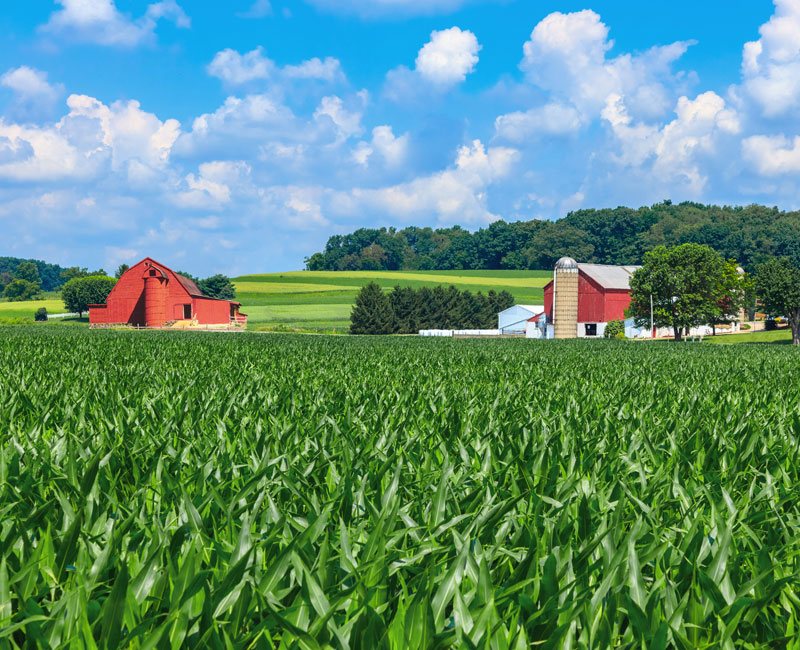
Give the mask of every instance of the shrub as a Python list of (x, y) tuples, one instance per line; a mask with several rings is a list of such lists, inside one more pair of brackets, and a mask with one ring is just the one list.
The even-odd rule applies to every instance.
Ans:
[(776, 319), (767, 319), (765, 322), (765, 328), (763, 328), (767, 331), (772, 331), (777, 329), (777, 323)]
[(604, 338), (609, 339), (614, 339), (625, 338), (625, 329), (624, 322), (619, 319), (607, 322), (604, 332)]
[(34, 319), (39, 322), (48, 320), (48, 313), (46, 307), (42, 307), (37, 309), (35, 313)]

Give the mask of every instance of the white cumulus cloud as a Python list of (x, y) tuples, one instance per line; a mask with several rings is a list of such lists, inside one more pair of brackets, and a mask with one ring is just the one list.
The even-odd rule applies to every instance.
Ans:
[(275, 67), (274, 63), (263, 54), (263, 48), (259, 47), (244, 54), (228, 48), (217, 53), (211, 63), (206, 67), (209, 74), (233, 85), (241, 84), (258, 79), (267, 79), (273, 74)]
[(0, 121), (0, 178), (48, 181), (71, 178), (81, 180), (96, 176), (105, 171), (119, 171), (134, 161), (148, 169), (163, 169), (168, 162), (171, 149), (180, 132), (180, 124), (174, 119), (162, 121), (153, 114), (142, 111), (137, 101), (117, 102), (107, 105), (94, 98), (82, 95), (70, 95), (66, 102), (71, 111), (55, 124), (49, 127), (25, 126)]
[(573, 106), (552, 102), (523, 112), (519, 111), (500, 116), (495, 120), (495, 129), (498, 137), (514, 142), (523, 142), (531, 138), (553, 135), (564, 135), (576, 132), (582, 125), (581, 115)]
[(166, 18), (181, 28), (190, 28), (191, 21), (175, 0), (164, 0), (148, 5), (144, 15), (137, 19), (133, 19), (119, 11), (113, 0), (55, 0), (63, 7), (52, 13), (47, 23), (41, 27), (41, 31), (66, 37), (75, 40), (119, 47), (131, 47), (152, 40), (158, 21)]
[(784, 135), (769, 136), (757, 135), (746, 138), (742, 141), (742, 157), (763, 176), (776, 176), (786, 174), (795, 174), (800, 173), (800, 136), (796, 136), (791, 140)]
[(502, 147), (491, 147), (487, 149), (478, 139), (469, 145), (462, 146), (458, 152), (454, 167), (432, 175), (420, 177), (406, 183), (377, 189), (354, 189), (351, 194), (354, 202), (363, 207), (380, 210), (396, 218), (407, 219), (428, 216), (436, 217), (441, 223), (460, 223), (483, 224), (500, 218), (489, 210), (487, 190), (491, 184), (507, 176), (518, 158), (518, 150)]
[(684, 96), (679, 98), (675, 110), (676, 118), (661, 127), (652, 124), (636, 123), (629, 116), (621, 96), (611, 96), (603, 112), (604, 119), (608, 121), (622, 151), (615, 160), (624, 165), (637, 167), (652, 159), (652, 175), (660, 181), (677, 183), (695, 196), (700, 195), (708, 180), (703, 168), (701, 158), (714, 156), (718, 151), (718, 144), (721, 138), (737, 135), (740, 131), (740, 123), (736, 112), (726, 106), (725, 100), (712, 91), (706, 91), (692, 100)]
[(229, 48), (218, 52), (206, 69), (209, 74), (222, 80), (231, 87), (259, 80), (293, 80), (297, 79), (316, 80), (331, 83), (344, 80), (344, 74), (338, 59), (331, 57), (323, 59), (315, 57), (295, 65), (287, 65), (281, 68), (272, 60), (264, 55), (263, 48), (260, 46), (244, 54)]
[(568, 14), (556, 12), (550, 14), (537, 24), (523, 48), (524, 57), (520, 65), (528, 80), (564, 102), (573, 104), (587, 122), (597, 118), (612, 94), (623, 96), (629, 109), (640, 117), (657, 117), (663, 115), (671, 106), (678, 89), (682, 87), (685, 78), (672, 72), (672, 65), (694, 42), (684, 41), (653, 48), (639, 55), (624, 54), (611, 58), (606, 55), (613, 45), (608, 36), (609, 30), (598, 14), (590, 9)]
[(47, 73), (23, 65), (9, 70), (0, 77), (0, 84), (13, 92), (13, 98), (7, 110), (7, 114), (16, 121), (27, 122), (38, 120), (49, 116), (64, 93), (64, 87), (60, 84), (52, 84), (47, 81)]
[(408, 132), (398, 137), (394, 135), (392, 127), (387, 125), (376, 126), (372, 131), (372, 139), (370, 143), (361, 141), (352, 152), (353, 159), (362, 166), (366, 166), (374, 153), (378, 153), (387, 165), (393, 167), (400, 165), (406, 160), (409, 139)]
[(755, 101), (764, 117), (774, 117), (800, 108), (800, 0), (775, 0), (775, 14), (759, 30), (761, 36), (759, 40), (746, 43), (743, 49), (742, 73), (744, 91)]
[(469, 30), (462, 31), (459, 27), (454, 27), (445, 30), (432, 32), (430, 40), (420, 50), (415, 62), (416, 69), (422, 78), (432, 83), (445, 86), (451, 85), (464, 81), (467, 75), (473, 71), (478, 62), (478, 53), (481, 48), (475, 35)]
[(345, 106), (343, 100), (337, 96), (327, 96), (322, 98), (320, 103), (314, 114), (315, 120), (319, 121), (327, 118), (331, 120), (335, 126), (339, 134), (340, 140), (345, 140), (351, 137), (360, 135), (363, 131), (361, 124), (362, 112), (355, 110), (348, 110)]

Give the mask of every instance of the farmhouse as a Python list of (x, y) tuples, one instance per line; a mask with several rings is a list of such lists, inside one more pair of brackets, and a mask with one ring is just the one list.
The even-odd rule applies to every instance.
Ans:
[(246, 323), (246, 315), (239, 312), (240, 303), (205, 296), (194, 281), (147, 257), (130, 268), (122, 275), (108, 296), (106, 304), (89, 305), (90, 325), (125, 324), (149, 327), (182, 326), (189, 327), (201, 325), (212, 326), (242, 325)]

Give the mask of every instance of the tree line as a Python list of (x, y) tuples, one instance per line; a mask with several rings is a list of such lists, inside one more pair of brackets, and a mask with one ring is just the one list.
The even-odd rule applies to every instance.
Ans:
[(30, 275), (30, 270), (27, 265), (33, 264), (36, 268), (36, 274), (40, 289), (44, 291), (52, 291), (64, 284), (66, 280), (62, 279), (60, 274), (67, 269), (56, 264), (50, 264), (40, 260), (11, 257), (0, 257), (0, 294), (9, 283), (15, 279), (19, 279), (18, 269), (21, 264), (26, 264), (27, 269), (24, 272), (25, 276)]
[[(7, 270), (0, 272), (0, 295), (10, 301), (23, 301), (38, 298), (43, 291), (53, 291), (62, 288), (73, 279), (100, 276), (105, 278), (106, 272), (102, 269), (88, 272), (87, 268), (75, 267), (65, 268), (36, 260), (25, 260), (17, 258), (0, 258), (0, 268), (13, 268), (13, 272)], [(58, 270), (57, 279), (52, 276)]]
[(639, 264), (645, 253), (657, 247), (693, 243), (706, 245), (716, 250), (726, 259), (736, 259), (747, 271), (773, 257), (787, 257), (800, 266), (800, 211), (788, 212), (760, 205), (740, 206), (718, 206), (687, 202), (676, 204), (666, 201), (649, 207), (578, 210), (556, 221), (538, 220), (512, 222), (498, 221), (473, 233), (458, 226), (437, 229), (413, 227), (403, 228), (359, 229), (352, 233), (330, 237), (324, 250), (305, 259), (307, 270), (551, 269), (560, 257), (569, 256), (581, 262), (630, 265)]
[(442, 286), (415, 288), (395, 286), (390, 292), (384, 292), (376, 282), (370, 282), (361, 289), (357, 296), (351, 314), (350, 334), (415, 334), (422, 329), (484, 329), (497, 328), (497, 313), (514, 305), (514, 297), (508, 292), (491, 290), (486, 294), (460, 290), (454, 286), (446, 288)]

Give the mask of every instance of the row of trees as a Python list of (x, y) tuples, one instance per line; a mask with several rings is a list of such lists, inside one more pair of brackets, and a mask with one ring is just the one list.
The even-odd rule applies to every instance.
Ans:
[[(89, 271), (85, 268), (75, 267), (64, 268), (34, 260), (19, 260), (15, 258), (0, 258), (4, 260), (15, 260), (13, 275), (10, 271), (0, 272), (0, 295), (11, 301), (22, 301), (36, 298), (43, 291), (55, 290), (75, 279), (106, 275), (104, 270)], [(60, 269), (57, 284), (52, 277), (52, 268)], [(43, 278), (40, 270), (43, 265), (48, 275)]]
[(684, 330), (702, 325), (714, 326), (736, 320), (741, 310), (755, 307), (757, 301), (771, 316), (786, 316), (791, 326), (793, 344), (800, 344), (800, 261), (787, 256), (771, 258), (755, 266), (753, 276), (738, 268), (733, 260), (724, 258), (709, 246), (689, 243), (672, 247), (659, 246), (644, 254), (641, 268), (634, 273), (631, 279), (631, 301), (627, 313), (641, 327), (672, 327), (676, 341), (680, 341)]
[(32, 261), (21, 261), (15, 268), (13, 275), (7, 271), (0, 273), (0, 294), (10, 301), (19, 301), (28, 300), (34, 297), (41, 292), (41, 280), (37, 265)]
[(579, 261), (609, 264), (639, 264), (645, 252), (662, 245), (668, 247), (686, 243), (705, 244), (720, 252), (725, 259), (736, 259), (747, 271), (773, 257), (788, 257), (800, 266), (800, 212), (785, 212), (759, 205), (743, 207), (717, 206), (686, 202), (677, 204), (667, 201), (649, 207), (575, 211), (556, 221), (534, 220), (509, 223), (499, 221), (473, 233), (457, 226), (449, 228), (360, 229), (350, 234), (330, 237), (324, 250), (306, 259), (306, 268), (310, 270), (484, 269), (552, 269), (558, 258), (567, 255)]
[[(65, 280), (61, 278), (61, 273), (66, 269), (56, 264), (50, 264), (40, 260), (16, 258), (17, 257), (0, 257), (0, 294), (11, 281), (18, 278), (19, 266), (24, 263), (33, 264), (36, 268), (36, 274), (41, 291), (52, 291), (64, 284)], [(26, 276), (31, 272), (27, 266)]]
[(177, 271), (178, 274), (188, 278), (195, 282), (195, 283), (203, 294), (209, 297), (227, 300), (234, 300), (236, 296), (235, 289), (232, 281), (229, 277), (222, 274), (217, 274), (204, 279), (200, 279), (185, 272), (181, 271)]
[(491, 289), (486, 296), (480, 292), (474, 294), (469, 291), (461, 291), (453, 286), (446, 288), (442, 286), (414, 288), (396, 286), (386, 294), (377, 283), (371, 282), (362, 288), (357, 296), (351, 315), (350, 334), (399, 334), (416, 333), (421, 329), (485, 329), (497, 327), (497, 313), (515, 304), (513, 296), (507, 291), (496, 292)]

